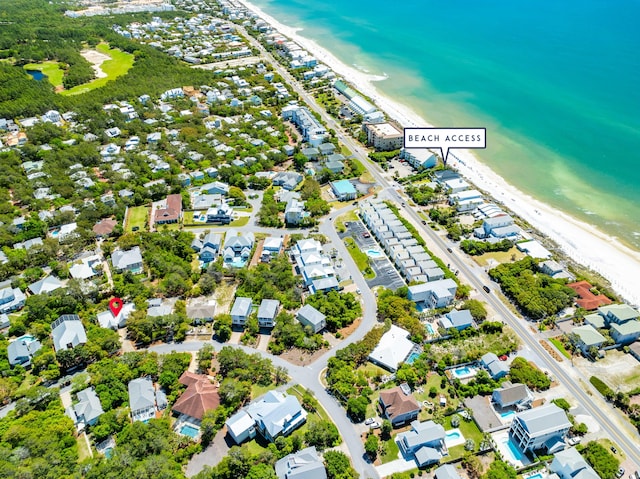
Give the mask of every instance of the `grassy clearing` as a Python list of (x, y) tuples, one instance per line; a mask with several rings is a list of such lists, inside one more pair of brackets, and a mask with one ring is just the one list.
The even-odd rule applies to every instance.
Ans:
[(381, 462), (384, 464), (398, 459), (399, 452), (399, 448), (394, 438), (384, 441), (384, 449), (385, 453), (380, 456)]
[(358, 248), (355, 242), (352, 238), (345, 238), (344, 241), (350, 254), (355, 262), (360, 271), (361, 271), (366, 279), (371, 279), (375, 277), (375, 273), (371, 269), (369, 266), (369, 257), (363, 252)]
[(473, 257), (476, 262), (481, 266), (485, 266), (489, 264), (489, 260), (492, 259), (501, 264), (508, 263), (522, 259), (527, 255), (521, 252), (514, 246), (509, 250), (505, 252), (496, 252), (486, 253), (483, 255)]
[(107, 77), (102, 78), (98, 78), (86, 84), (76, 86), (68, 90), (61, 91), (62, 95), (75, 95), (84, 93), (103, 86), (108, 82), (113, 80), (127, 73), (129, 69), (133, 66), (135, 58), (132, 54), (116, 49), (110, 48), (108, 44), (99, 44), (96, 48), (98, 51), (111, 57), (111, 59), (102, 63), (100, 67)]
[(238, 227), (247, 225), (249, 221), (250, 217), (248, 216), (243, 216), (231, 222), (229, 226), (234, 227)]
[(571, 359), (571, 354), (567, 351), (562, 343), (559, 339), (555, 338), (550, 338), (549, 341), (558, 349), (560, 353), (568, 359)]
[(84, 433), (77, 436), (76, 440), (78, 448), (78, 452), (79, 460), (81, 461), (88, 458), (92, 457), (92, 456), (87, 444)]
[[(287, 391), (288, 394), (296, 396), (301, 403), (303, 402), (303, 397), (306, 390), (302, 385), (296, 385), (291, 387)], [(323, 420), (333, 422), (326, 411), (324, 409), (320, 403), (318, 409), (312, 414), (317, 414), (318, 417)]]
[(64, 70), (60, 67), (60, 63), (56, 61), (47, 61), (40, 63), (32, 63), (24, 65), (24, 70), (36, 70), (40, 71), (47, 76), (47, 80), (55, 87), (62, 86), (62, 82), (64, 74)]
[(251, 390), (251, 396), (252, 400), (254, 400), (259, 397), (266, 393), (270, 390), (273, 389), (273, 385), (262, 386), (262, 385), (257, 384), (253, 384)]
[(126, 232), (132, 232), (134, 227), (136, 227), (140, 230), (146, 230), (147, 228), (148, 221), (147, 221), (150, 209), (150, 208), (146, 206), (130, 207), (129, 210), (126, 226)]
[(357, 221), (358, 217), (356, 213), (352, 210), (337, 217), (335, 222), (336, 228), (339, 232), (344, 232), (346, 228), (345, 224), (346, 222)]

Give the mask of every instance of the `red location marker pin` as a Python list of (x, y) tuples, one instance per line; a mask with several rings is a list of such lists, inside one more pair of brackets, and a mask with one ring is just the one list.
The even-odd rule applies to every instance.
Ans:
[(119, 298), (115, 297), (110, 300), (109, 304), (109, 308), (111, 311), (114, 317), (115, 317), (119, 314), (123, 307), (123, 301)]

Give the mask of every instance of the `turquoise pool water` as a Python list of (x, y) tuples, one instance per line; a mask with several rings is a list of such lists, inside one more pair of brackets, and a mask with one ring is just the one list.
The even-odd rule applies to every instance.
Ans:
[(408, 364), (413, 364), (416, 359), (420, 356), (420, 353), (416, 352), (412, 352), (409, 356), (405, 362)]
[(192, 438), (196, 438), (197, 437), (199, 433), (199, 429), (194, 427), (190, 425), (183, 425), (180, 430), (180, 433), (184, 435), (188, 436)]
[(58, 237), (60, 232), (60, 230), (55, 230), (51, 232), (51, 237), (54, 238)]
[(110, 459), (113, 455), (113, 448), (109, 447), (110, 448), (105, 449), (104, 454), (107, 459)]
[(459, 377), (464, 377), (468, 376), (472, 374), (472, 370), (468, 367), (464, 367), (458, 368), (453, 370), (453, 372), (454, 376)]
[(426, 330), (427, 330), (429, 334), (435, 334), (435, 330), (431, 323), (427, 323), (426, 326)]
[(461, 437), (461, 434), (457, 431), (454, 431), (446, 433), (446, 437), (449, 439), (457, 439)]
[(538, 472), (538, 473), (535, 474), (528, 477), (528, 479), (543, 479), (543, 474)]
[(379, 251), (374, 249), (370, 249), (366, 251), (366, 253), (367, 255), (372, 258), (378, 258), (383, 256), (383, 254)]
[(246, 265), (247, 261), (245, 260), (233, 260), (235, 261), (227, 262), (226, 264), (232, 267), (237, 268), (242, 268)]
[(513, 442), (508, 438), (503, 441), (503, 443), (506, 447), (505, 449), (507, 453), (505, 460), (513, 462), (522, 462), (523, 454)]
[(511, 417), (515, 415), (515, 411), (506, 411), (508, 412), (501, 413), (500, 416), (505, 419)]

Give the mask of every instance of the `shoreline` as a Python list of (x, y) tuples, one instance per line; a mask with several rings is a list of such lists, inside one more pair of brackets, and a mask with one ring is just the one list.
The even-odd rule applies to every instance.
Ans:
[[(616, 293), (635, 306), (640, 306), (640, 288), (634, 286), (635, 279), (640, 277), (640, 252), (633, 250), (614, 237), (610, 236), (591, 225), (554, 208), (522, 192), (498, 175), (467, 150), (457, 150), (449, 155), (456, 160), (447, 162), (459, 171), (470, 182), (489, 194), (489, 198), (500, 203), (507, 209), (529, 223), (532, 227), (555, 243), (572, 260), (596, 272), (608, 280)], [(355, 86), (362, 94), (367, 96), (387, 115), (405, 127), (426, 127), (433, 126), (408, 107), (393, 100), (377, 91), (373, 82), (385, 80), (389, 77), (368, 74), (347, 65), (313, 40), (303, 37), (298, 33), (303, 29), (286, 26), (247, 0), (237, 1), (264, 20), (276, 30), (301, 46), (340, 76)]]

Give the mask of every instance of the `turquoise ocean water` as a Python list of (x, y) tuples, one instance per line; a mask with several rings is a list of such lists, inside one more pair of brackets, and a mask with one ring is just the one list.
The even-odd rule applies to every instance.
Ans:
[(601, 1), (593, 0), (559, 2), (550, 0), (525, 1), (413, 0), (394, 2), (387, 0), (326, 0), (320, 3), (303, 0), (252, 0), (255, 5), (288, 26), (302, 28), (301, 35), (316, 41), (343, 61), (374, 74), (387, 74), (389, 79), (375, 83), (380, 92), (410, 107), (435, 126), (486, 126), (489, 148), (476, 151), (478, 157), (506, 180), (528, 194), (589, 223), (640, 250), (640, 30), (636, 25), (640, 14), (640, 0)]

